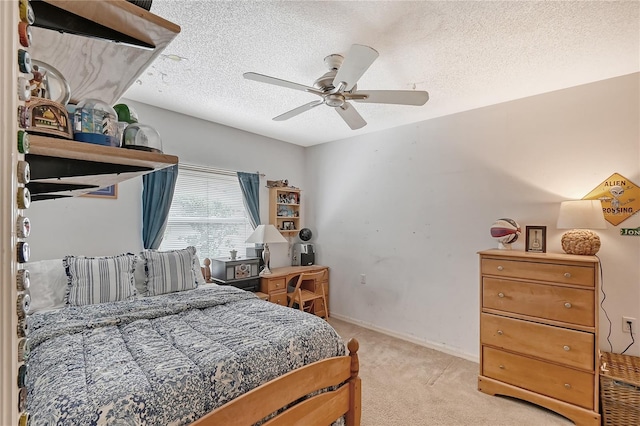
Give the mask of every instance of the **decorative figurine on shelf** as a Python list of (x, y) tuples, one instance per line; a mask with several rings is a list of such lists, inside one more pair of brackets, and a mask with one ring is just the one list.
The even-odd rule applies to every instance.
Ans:
[(288, 180), (286, 179), (282, 180), (277, 180), (275, 181), (267, 180), (267, 186), (268, 188), (277, 187), (288, 187)]
[(33, 77), (29, 80), (30, 84), (31, 91), (31, 95), (35, 97), (47, 98), (46, 93), (46, 89), (44, 85), (44, 78), (47, 74), (47, 70), (41, 72), (39, 66), (34, 64), (32, 68), (32, 73), (31, 73)]
[(205, 282), (209, 283), (212, 282), (210, 264), (211, 266), (211, 261), (209, 258), (205, 258), (203, 262), (205, 266), (201, 268), (203, 273), (203, 276), (205, 280)]

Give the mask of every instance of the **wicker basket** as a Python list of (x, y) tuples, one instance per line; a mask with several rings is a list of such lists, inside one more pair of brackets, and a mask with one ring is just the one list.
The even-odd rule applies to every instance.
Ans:
[(640, 425), (640, 358), (632, 356), (603, 352), (601, 353), (600, 390), (602, 413), (602, 425), (611, 426), (623, 426)]

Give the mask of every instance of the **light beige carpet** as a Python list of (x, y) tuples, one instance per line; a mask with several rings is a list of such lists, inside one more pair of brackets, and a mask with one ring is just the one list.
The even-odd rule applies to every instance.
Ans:
[(359, 342), (360, 376), (362, 380), (362, 426), (436, 426), (440, 425), (453, 426), (465, 425), (482, 426), (537, 426), (574, 425), (568, 419), (538, 406), (512, 398), (487, 395), (477, 390), (478, 364), (473, 362), (395, 338), (333, 318), (328, 321), (345, 341), (354, 336)]

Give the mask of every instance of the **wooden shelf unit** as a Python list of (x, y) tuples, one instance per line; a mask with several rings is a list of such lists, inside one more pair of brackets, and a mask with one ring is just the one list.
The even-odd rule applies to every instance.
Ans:
[(177, 164), (178, 157), (170, 155), (131, 149), (112, 147), (35, 135), (30, 135), (30, 152), (25, 156), (31, 168), (31, 181), (27, 186), (31, 192), (33, 201), (46, 199), (77, 196), (127, 180), (150, 172)]
[[(283, 235), (287, 236), (297, 234), (302, 227), (301, 220), (301, 190), (292, 188), (282, 187), (274, 187), (269, 189), (269, 223), (274, 225)], [(289, 229), (284, 225), (288, 223), (292, 224), (293, 228)]]
[[(113, 106), (136, 79), (180, 32), (179, 26), (125, 0), (105, 1), (44, 0), (32, 3), (37, 20), (32, 27), (33, 44), (29, 49), (32, 58), (53, 66), (67, 79), (71, 90), (71, 104), (87, 98), (95, 98)], [(34, 201), (82, 195), (178, 163), (178, 158), (170, 155), (92, 144), (30, 134), (30, 152), (25, 156), (30, 165), (32, 181), (27, 185)], [(102, 33), (112, 32), (118, 41), (108, 40)], [(58, 26), (70, 29), (59, 31), (50, 29)], [(78, 31), (80, 20), (86, 32)]]
[[(139, 175), (178, 163), (175, 156), (102, 146), (29, 134), (30, 153), (25, 155), (17, 150), (16, 136), (18, 130), (17, 109), (26, 103), (18, 99), (17, 88), (18, 77), (28, 75), (19, 72), (17, 51), (21, 48), (18, 37), (19, 1), (0, 1), (0, 16), (3, 48), (1, 53), (3, 70), (0, 80), (0, 99), (3, 123), (0, 141), (0, 180), (2, 205), (0, 234), (2, 242), (2, 260), (0, 264), (0, 279), (3, 283), (0, 300), (2, 321), (0, 350), (2, 354), (0, 366), (0, 424), (27, 424), (28, 413), (18, 411), (18, 368), (22, 362), (18, 356), (18, 343), (21, 338), (16, 301), (18, 297), (17, 274), (24, 270), (16, 255), (16, 244), (28, 238), (18, 238), (15, 231), (17, 215), (28, 215), (28, 206), (22, 207), (18, 204), (18, 192), (25, 185), (16, 179), (18, 161), (28, 161), (33, 179), (29, 184), (44, 196), (59, 193), (62, 186), (74, 187), (64, 195), (81, 195), (86, 189), (79, 186), (105, 187)], [(90, 97), (113, 105), (180, 32), (180, 27), (126, 0), (99, 1), (95, 0), (44, 0), (31, 2), (37, 22), (31, 26), (32, 44), (26, 48), (31, 58), (54, 67), (66, 78), (71, 90), (71, 104)], [(65, 26), (67, 17), (85, 18), (85, 26), (90, 32), (80, 35), (39, 27), (43, 19)], [(119, 42), (91, 33), (100, 26), (125, 36), (116, 38)], [(59, 8), (58, 13), (51, 13), (38, 8), (42, 6)]]
[(59, 8), (69, 19), (80, 17), (100, 26), (106, 27), (155, 47), (147, 48), (107, 40), (100, 38), (83, 36), (66, 32), (62, 33), (38, 27), (38, 2), (33, 2), (36, 22), (32, 29), (33, 44), (29, 49), (31, 58), (53, 66), (66, 78), (70, 86), (72, 105), (86, 98), (98, 99), (110, 105), (115, 103), (164, 49), (180, 32), (179, 26), (125, 0), (108, 1), (44, 0), (42, 6)]

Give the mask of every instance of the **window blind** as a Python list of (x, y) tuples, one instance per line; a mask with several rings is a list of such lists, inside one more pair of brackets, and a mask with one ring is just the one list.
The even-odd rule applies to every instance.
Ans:
[(241, 190), (235, 172), (226, 171), (186, 165), (179, 165), (179, 172), (164, 237), (159, 250), (169, 250), (182, 249), (191, 245), (196, 247), (198, 256), (201, 262), (207, 257), (212, 258), (229, 257), (229, 251), (236, 249), (242, 256), (248, 246), (245, 242), (253, 230), (244, 207)]

